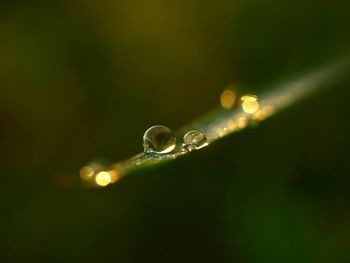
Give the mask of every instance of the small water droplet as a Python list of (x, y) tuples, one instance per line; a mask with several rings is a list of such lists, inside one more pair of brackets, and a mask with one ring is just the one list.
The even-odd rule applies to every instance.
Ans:
[(143, 141), (144, 151), (147, 153), (166, 153), (170, 152), (175, 148), (176, 144), (176, 138), (174, 133), (168, 128), (164, 126), (158, 125), (149, 128), (145, 133), (143, 137)]
[(208, 145), (207, 138), (204, 133), (198, 130), (191, 130), (184, 135), (184, 146), (188, 151), (197, 150), (202, 148)]

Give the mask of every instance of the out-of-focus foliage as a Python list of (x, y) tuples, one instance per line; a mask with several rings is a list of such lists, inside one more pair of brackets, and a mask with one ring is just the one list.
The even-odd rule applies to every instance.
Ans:
[(226, 139), (221, 143), (161, 168), (126, 178), (112, 188), (93, 190), (76, 188), (79, 167), (97, 156), (117, 161), (142, 150), (142, 135), (145, 129), (154, 124), (163, 124), (176, 129), (217, 104), (222, 88), (233, 81), (246, 93), (263, 91), (271, 82), (277, 82), (306, 69), (345, 55), (350, 47), (350, 1), (285, 0), (211, 1), (144, 1), (138, 0), (104, 1), (8, 1), (0, 6), (0, 118), (1, 216), (2, 222), (0, 258), (2, 262), (105, 262), (178, 262), (182, 261), (225, 262), (348, 262), (350, 246), (349, 181), (347, 170), (350, 159), (349, 124), (349, 80), (343, 80), (264, 123), (260, 127)]

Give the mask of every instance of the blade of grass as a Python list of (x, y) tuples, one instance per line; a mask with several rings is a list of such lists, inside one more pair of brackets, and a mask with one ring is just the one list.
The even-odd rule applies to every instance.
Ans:
[(83, 174), (82, 177), (100, 186), (105, 186), (115, 182), (121, 178), (138, 170), (159, 165), (190, 153), (182, 144), (182, 139), (185, 133), (194, 129), (202, 131), (206, 135), (209, 147), (213, 143), (222, 138), (249, 127), (266, 119), (317, 90), (331, 85), (332, 83), (341, 79), (344, 74), (348, 73), (350, 63), (347, 58), (309, 73), (284, 82), (257, 96), (259, 108), (255, 111), (250, 113), (240, 105), (232, 109), (217, 108), (176, 132), (177, 144), (175, 148), (172, 152), (164, 154), (146, 153), (141, 153), (129, 159), (115, 163), (114, 165), (100, 168), (95, 171), (92, 167), (88, 167), (89, 175)]

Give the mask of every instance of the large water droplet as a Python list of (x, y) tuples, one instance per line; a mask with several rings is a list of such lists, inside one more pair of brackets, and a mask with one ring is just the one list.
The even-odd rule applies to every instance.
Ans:
[(196, 150), (200, 149), (208, 145), (207, 138), (204, 133), (198, 130), (191, 130), (184, 135), (184, 146), (188, 151)]
[(176, 138), (174, 133), (168, 128), (164, 126), (158, 125), (149, 128), (145, 133), (143, 137), (143, 141), (144, 151), (148, 153), (152, 152), (157, 153), (166, 153), (170, 152), (175, 148), (176, 142)]

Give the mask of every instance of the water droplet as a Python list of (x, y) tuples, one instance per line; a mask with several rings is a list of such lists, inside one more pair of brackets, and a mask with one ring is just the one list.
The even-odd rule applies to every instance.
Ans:
[(197, 150), (202, 148), (208, 145), (207, 138), (204, 133), (198, 130), (191, 130), (184, 135), (184, 147), (189, 150), (187, 151)]
[(170, 152), (175, 148), (176, 144), (176, 138), (174, 133), (168, 128), (164, 126), (158, 125), (149, 128), (145, 133), (143, 137), (143, 142), (144, 150), (147, 154), (152, 152), (157, 153), (166, 153)]

